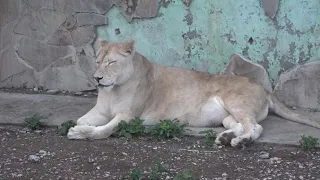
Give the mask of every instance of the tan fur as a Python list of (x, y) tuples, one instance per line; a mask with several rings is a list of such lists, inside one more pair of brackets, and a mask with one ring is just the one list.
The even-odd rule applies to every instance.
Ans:
[(144, 119), (146, 125), (153, 125), (161, 119), (172, 119), (177, 118), (182, 123), (187, 123), (191, 126), (198, 127), (206, 127), (223, 125), (227, 130), (219, 135), (215, 143), (230, 144), (233, 146), (240, 146), (256, 139), (261, 135), (263, 129), (258, 123), (267, 117), (269, 107), (280, 115), (291, 120), (320, 128), (319, 124), (292, 112), (270, 94), (266, 93), (262, 86), (255, 83), (244, 77), (236, 76), (216, 75), (179, 68), (162, 66), (154, 64), (149, 61), (135, 50), (135, 43), (133, 40), (123, 43), (109, 43), (99, 39), (99, 50), (97, 54), (97, 70), (94, 76), (100, 84), (98, 97), (96, 106), (83, 116), (77, 121), (78, 125), (70, 129), (68, 136), (71, 139), (81, 139), (86, 138), (97, 139), (106, 138), (112, 134), (120, 121), (125, 120), (129, 122), (132, 118), (137, 117)]

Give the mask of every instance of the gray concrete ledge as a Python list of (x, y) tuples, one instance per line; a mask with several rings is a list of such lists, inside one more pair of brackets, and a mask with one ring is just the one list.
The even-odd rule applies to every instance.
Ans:
[[(38, 113), (47, 117), (48, 119), (45, 124), (51, 126), (56, 126), (68, 120), (76, 120), (89, 110), (95, 105), (96, 99), (94, 98), (88, 98), (68, 96), (62, 96), (38, 94), (28, 94), (10, 93), (0, 92), (0, 124), (23, 124), (25, 117)], [(258, 142), (276, 143), (283, 144), (297, 144), (302, 135), (308, 135), (316, 137), (320, 139), (320, 130), (318, 129), (286, 120), (275, 115), (269, 115), (261, 124), (265, 130), (262, 135), (258, 140)], [(315, 117), (320, 120), (320, 112), (314, 112), (298, 111), (299, 113)], [(192, 130), (188, 135), (198, 135), (199, 131), (205, 130), (205, 128), (188, 128)], [(209, 128), (221, 133), (225, 128), (219, 127), (217, 128)]]
[(24, 123), (24, 118), (30, 116), (37, 113), (47, 117), (48, 119), (43, 123), (50, 126), (54, 126), (59, 125), (64, 122), (68, 120), (75, 120), (75, 121), (89, 110), (95, 105), (96, 99), (79, 97), (67, 96), (62, 96), (39, 94), (31, 94), (9, 93), (0, 92), (0, 123), (9, 124), (20, 124)]

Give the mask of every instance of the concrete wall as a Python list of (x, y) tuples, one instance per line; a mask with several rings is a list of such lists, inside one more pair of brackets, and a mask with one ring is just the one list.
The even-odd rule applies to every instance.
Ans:
[[(138, 51), (154, 62), (165, 65), (182, 67), (215, 73), (223, 70), (233, 53), (238, 53), (264, 66), (270, 74), (270, 78), (274, 86), (281, 73), (299, 64), (315, 61), (320, 62), (320, 0), (307, 0), (303, 1), (295, 0), (252, 0), (242, 1), (226, 0), (222, 1), (204, 0), (62, 0), (0, 0), (0, 87), (27, 87), (42, 86), (46, 89), (56, 89), (74, 91), (79, 91), (95, 89), (92, 78), (95, 66), (94, 59), (95, 40), (97, 36), (110, 41), (124, 41), (131, 38), (136, 40)], [(317, 102), (315, 107), (320, 106)]]
[(92, 75), (95, 67), (94, 52), (92, 44), (96, 36), (96, 25), (107, 25), (107, 18), (103, 15), (110, 7), (112, 3), (108, 1), (98, 0), (37, 0), (0, 0), (0, 33), (1, 37), (0, 46), (0, 87), (27, 87), (42, 86), (46, 89), (56, 89), (74, 91), (88, 90), (95, 89), (92, 79)]

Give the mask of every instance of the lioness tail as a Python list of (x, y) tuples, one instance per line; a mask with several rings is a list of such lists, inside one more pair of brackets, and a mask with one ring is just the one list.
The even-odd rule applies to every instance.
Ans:
[(268, 93), (267, 98), (269, 102), (269, 107), (273, 112), (282, 117), (291, 121), (303, 124), (320, 129), (320, 123), (307, 117), (303, 116), (292, 111), (288, 108), (274, 96), (272, 94)]

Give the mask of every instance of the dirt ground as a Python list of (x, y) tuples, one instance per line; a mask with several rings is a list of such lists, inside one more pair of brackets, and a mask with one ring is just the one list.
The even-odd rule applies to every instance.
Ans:
[(236, 149), (229, 147), (224, 147), (204, 148), (201, 137), (185, 137), (180, 140), (173, 140), (159, 141), (146, 137), (135, 138), (130, 141), (114, 137), (104, 140), (69, 140), (65, 137), (57, 135), (57, 128), (46, 128), (38, 132), (28, 132), (25, 127), (15, 126), (0, 126), (0, 141), (1, 145), (0, 154), (0, 179), (47, 179), (120, 179), (135, 168), (141, 168), (145, 180), (149, 176), (151, 165), (158, 160), (169, 165), (169, 171), (163, 174), (161, 179), (172, 179), (176, 174), (184, 169), (189, 168), (192, 170), (192, 174), (198, 179), (205, 179), (209, 180), (218, 179), (239, 179), (243, 180), (254, 179), (320, 179), (320, 149), (313, 152), (304, 152), (299, 147), (270, 144), (261, 144), (255, 143), (250, 147), (243, 149)]

